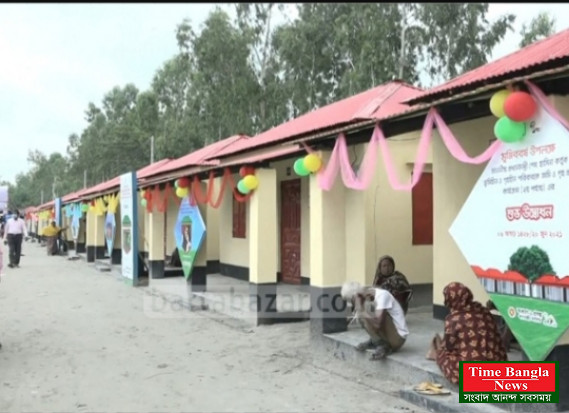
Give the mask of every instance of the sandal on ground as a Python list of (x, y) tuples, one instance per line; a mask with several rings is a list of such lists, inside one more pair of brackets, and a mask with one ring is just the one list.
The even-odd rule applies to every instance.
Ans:
[(422, 382), (413, 389), (417, 393), (428, 395), (449, 395), (450, 391), (444, 388), (441, 384), (429, 382)]

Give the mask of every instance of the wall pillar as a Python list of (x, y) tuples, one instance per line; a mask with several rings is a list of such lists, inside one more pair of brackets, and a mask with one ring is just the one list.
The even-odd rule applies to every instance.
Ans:
[(82, 213), (82, 215), (80, 219), (79, 220), (79, 230), (77, 243), (76, 250), (77, 253), (86, 253), (87, 237), (86, 239), (87, 229), (87, 213)]
[[(346, 227), (345, 188), (339, 174), (334, 185), (330, 191), (324, 191), (320, 189), (316, 175), (310, 175), (310, 243), (311, 327), (311, 333), (317, 335), (345, 331), (347, 327), (347, 306), (340, 294), (341, 286), (346, 281)], [(330, 152), (320, 154), (324, 161), (329, 160)]]
[(94, 244), (95, 250), (95, 259), (104, 259), (106, 254), (105, 227), (105, 215), (95, 215), (94, 213), (95, 219), (94, 218), (95, 234)]
[[(220, 271), (220, 226), (219, 222), (220, 216), (220, 208), (213, 208), (208, 203), (207, 210), (207, 223), (206, 221), (207, 233), (206, 237), (207, 245), (207, 274), (218, 274)], [(220, 188), (221, 178), (215, 178), (214, 183), (214, 188)], [(218, 192), (214, 192), (214, 196), (216, 196)]]
[(257, 325), (264, 324), (269, 324), (274, 321), (277, 310), (276, 304), (277, 290), (278, 250), (278, 228), (277, 187), (278, 189), (277, 174), (276, 169), (256, 169), (256, 175), (259, 181), (259, 185), (249, 201), (248, 223), (249, 247), (249, 270), (250, 292), (252, 303), (252, 308), (256, 309), (257, 315)]
[(86, 227), (85, 232), (86, 232), (85, 236), (86, 244), (87, 262), (94, 262), (95, 260), (96, 233), (95, 232), (96, 216), (94, 212), (89, 209), (86, 213)]
[(149, 216), (148, 225), (149, 223), (149, 252), (149, 259), (148, 263), (149, 267), (149, 276), (153, 279), (164, 278), (165, 273), (164, 240), (165, 240), (164, 231), (165, 212), (160, 212), (155, 209)]
[[(369, 241), (373, 236), (372, 231), (374, 230), (373, 221), (369, 221), (367, 203), (368, 191), (361, 191), (344, 188), (345, 202), (345, 226), (346, 270), (347, 280), (352, 281), (356, 281), (363, 285), (369, 285), (372, 281), (373, 273), (370, 275), (368, 264), (368, 255), (374, 253)], [(336, 186), (344, 186), (343, 182), (338, 182)], [(339, 175), (337, 180), (340, 181)]]

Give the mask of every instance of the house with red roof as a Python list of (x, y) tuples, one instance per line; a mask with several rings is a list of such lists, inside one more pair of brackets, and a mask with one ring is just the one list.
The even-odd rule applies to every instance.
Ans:
[[(493, 139), (494, 118), (489, 111), (489, 98), (507, 85), (524, 88), (526, 80), (534, 83), (546, 94), (561, 113), (569, 116), (569, 34), (566, 30), (431, 89), (421, 90), (399, 81), (394, 81), (305, 114), (254, 136), (236, 135), (158, 167), (139, 179), (139, 185), (161, 198), (179, 177), (195, 180), (206, 202), (200, 204), (206, 218), (206, 227), (218, 229), (209, 232), (204, 254), (195, 265), (206, 273), (212, 268), (227, 276), (248, 281), (254, 290), (267, 297), (273, 293), (278, 283), (309, 284), (313, 296), (337, 294), (342, 283), (348, 278), (369, 284), (373, 278), (378, 257), (387, 253), (394, 257), (397, 269), (405, 274), (417, 292), (422, 289), (432, 295), (433, 313), (439, 319), (446, 315), (440, 293), (446, 284), (459, 279), (472, 289), (477, 299), (483, 301), (487, 298), (484, 287), (479, 283), (449, 234), (448, 229), (470, 193), (484, 166), (458, 162), (440, 137), (439, 124), (434, 131), (424, 159), (417, 159), (417, 149), (427, 114), (434, 108), (465, 153), (473, 157), (485, 152)], [(378, 159), (375, 172), (366, 188), (350, 189), (344, 183), (352, 178), (345, 169), (328, 190), (321, 189), (316, 175), (300, 177), (294, 173), (294, 162), (311, 150), (328, 164), (337, 144), (345, 138), (348, 162), (356, 174), (363, 163), (371, 136), (377, 124), (388, 142)], [(143, 215), (147, 250), (167, 251), (173, 212), (169, 210), (161, 215), (154, 209)], [(494, 278), (489, 273), (487, 285), (497, 292), (541, 296), (546, 294), (543, 284), (535, 284), (530, 291), (526, 282), (518, 277)], [(249, 196), (241, 196), (235, 189), (241, 166), (253, 166), (260, 186)], [(426, 165), (417, 184), (411, 191), (392, 189), (393, 181), (408, 183), (412, 178), (415, 165), (423, 161)], [(343, 327), (332, 317), (316, 321), (316, 329), (332, 332)], [(192, 281), (192, 287), (207, 289), (205, 277)], [(87, 196), (103, 196), (109, 188), (99, 188)]]

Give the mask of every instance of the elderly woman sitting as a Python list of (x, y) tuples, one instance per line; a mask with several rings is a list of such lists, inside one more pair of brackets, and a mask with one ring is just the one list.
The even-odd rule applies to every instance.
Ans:
[(406, 322), (403, 310), (397, 301), (388, 291), (381, 288), (369, 287), (362, 287), (358, 282), (346, 282), (342, 287), (341, 294), (343, 299), (352, 303), (355, 307), (357, 316), (366, 331), (371, 338), (357, 346), (357, 350), (362, 351), (372, 347), (376, 349), (372, 357), (372, 360), (382, 359), (392, 352), (400, 349), (403, 345), (409, 333)]
[(444, 304), (450, 311), (445, 320), (443, 339), (438, 334), (433, 338), (430, 351), (427, 358), (436, 360), (439, 367), (447, 379), (457, 385), (459, 381), (459, 361), (508, 361), (507, 353), (495, 320), (490, 311), (480, 303), (473, 300), (473, 295), (469, 288), (458, 282), (452, 282), (443, 289)]
[(402, 307), (405, 313), (407, 313), (409, 300), (412, 293), (411, 287), (406, 277), (400, 272), (395, 270), (395, 263), (393, 257), (386, 255), (379, 259), (373, 283), (373, 286), (382, 288), (390, 292), (397, 300)]

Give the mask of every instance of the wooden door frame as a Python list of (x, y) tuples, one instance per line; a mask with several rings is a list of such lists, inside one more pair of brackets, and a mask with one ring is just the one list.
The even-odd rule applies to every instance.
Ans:
[[(301, 264), (302, 256), (302, 227), (301, 210), (302, 184), (300, 178), (295, 178), (281, 181), (280, 186), (280, 229), (279, 227), (280, 235), (279, 239), (280, 243), (279, 249), (280, 253), (280, 276), (278, 281), (281, 282), (292, 285), (298, 285), (302, 284)], [(284, 235), (283, 226), (284, 222), (283, 217), (284, 210), (283, 206), (284, 202), (284, 195), (283, 187), (289, 185), (294, 182), (298, 182), (299, 192), (299, 225), (298, 229), (300, 234), (299, 241), (299, 271), (298, 278), (295, 282), (285, 281), (283, 274), (284, 243)]]

